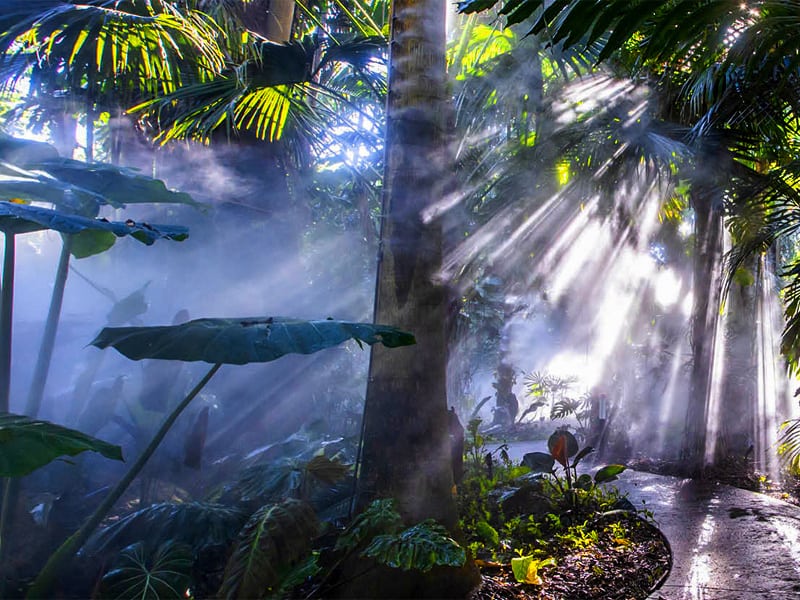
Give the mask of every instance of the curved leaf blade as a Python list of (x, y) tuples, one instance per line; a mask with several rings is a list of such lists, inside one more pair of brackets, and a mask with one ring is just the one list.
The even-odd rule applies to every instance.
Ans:
[(603, 483), (616, 480), (619, 474), (626, 470), (627, 466), (619, 464), (610, 464), (612, 465), (607, 465), (598, 470), (594, 477), (595, 483)]
[(555, 462), (554, 456), (541, 452), (532, 452), (524, 455), (522, 462), (522, 464), (530, 468), (533, 473), (550, 473), (553, 469)]
[(81, 432), (51, 423), (9, 413), (0, 413), (0, 477), (17, 477), (26, 475), (62, 456), (74, 456), (86, 451), (97, 452), (108, 458), (123, 461), (122, 452), (120, 447), (89, 436)]
[(113, 568), (105, 574), (101, 581), (101, 586), (107, 597), (122, 598), (154, 598), (179, 600), (186, 597), (186, 592), (191, 582), (191, 572), (193, 563), (192, 550), (187, 545), (169, 541), (160, 545), (154, 553), (149, 552), (143, 542), (138, 542), (123, 549), (117, 559)]
[(416, 569), (425, 572), (429, 571), (435, 566), (445, 566), (458, 567), (463, 566), (466, 560), (465, 550), (452, 538), (443, 526), (429, 519), (396, 534), (377, 535), (360, 555), (377, 560), (381, 564), (406, 571)]
[(279, 505), (267, 505), (256, 511), (241, 530), (234, 550), (226, 566), (223, 582), (218, 596), (230, 599), (237, 598), (264, 598), (270, 596), (281, 582), (283, 570), (287, 567), (295, 566), (310, 552), (312, 540), (319, 534), (319, 523), (313, 510), (308, 504), (297, 500), (288, 500)]
[(310, 321), (281, 317), (257, 317), (242, 319), (222, 318), (193, 320), (179, 325), (165, 326), (104, 328), (91, 343), (101, 349), (111, 346), (132, 360), (159, 359), (231, 364), (246, 364), (254, 362), (268, 362), (290, 353), (309, 354), (334, 346), (351, 339), (371, 345), (379, 342), (388, 347), (397, 347), (415, 344), (414, 335), (389, 326), (333, 320)]
[(564, 466), (566, 466), (568, 458), (576, 455), (579, 450), (579, 446), (577, 440), (571, 432), (564, 430), (559, 430), (552, 434), (548, 440), (548, 448), (555, 459)]

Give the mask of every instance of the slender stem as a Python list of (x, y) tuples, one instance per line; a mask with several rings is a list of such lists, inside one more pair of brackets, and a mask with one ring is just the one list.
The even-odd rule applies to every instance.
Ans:
[(2, 281), (2, 291), (0, 295), (0, 412), (9, 412), (10, 404), (9, 400), (10, 394), (11, 359), (12, 330), (14, 284), (15, 252), (15, 234), (5, 231), (5, 246)]
[(78, 531), (68, 538), (52, 555), (27, 592), (27, 598), (52, 598), (52, 586), (68, 564), (70, 560), (86, 542), (144, 467), (181, 413), (197, 395), (222, 365), (217, 362), (201, 380), (166, 418), (150, 443), (130, 469)]
[[(15, 234), (5, 231), (5, 248), (3, 265), (2, 288), (0, 295), (0, 412), (9, 412), (10, 404), (10, 386), (12, 327), (14, 286), (13, 285), (15, 262)], [(0, 510), (0, 560), (4, 559), (6, 546), (3, 542), (9, 520), (14, 508), (12, 500), (16, 496), (17, 484), (12, 478), (4, 479), (4, 487), (2, 503)]]
[(49, 310), (37, 360), (24, 414), (32, 418), (36, 417), (40, 409), (52, 357), (63, 300), (65, 286), (69, 270), (70, 253), (72, 245), (72, 236), (68, 235), (63, 237), (63, 242), (55, 279)]

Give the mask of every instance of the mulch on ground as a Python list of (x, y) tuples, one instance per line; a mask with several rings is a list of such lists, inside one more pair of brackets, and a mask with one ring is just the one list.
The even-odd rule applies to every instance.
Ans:
[(556, 557), (556, 566), (544, 567), (540, 573), (541, 585), (527, 584), (517, 582), (510, 567), (506, 565), (485, 566), (482, 570), (482, 585), (470, 596), (470, 600), (525, 600), (529, 599), (550, 600), (583, 600), (644, 599), (665, 580), (671, 566), (672, 559), (669, 544), (662, 534), (654, 525), (635, 515), (614, 515), (625, 528), (627, 533), (623, 539), (616, 538), (598, 526), (599, 540), (589, 548), (568, 550)]

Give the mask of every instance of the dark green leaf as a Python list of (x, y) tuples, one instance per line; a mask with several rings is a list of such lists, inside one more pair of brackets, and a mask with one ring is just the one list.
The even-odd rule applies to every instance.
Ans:
[(603, 467), (597, 471), (594, 477), (595, 482), (599, 484), (616, 480), (618, 475), (627, 469), (625, 465), (617, 464), (612, 464)]
[(182, 503), (165, 502), (151, 505), (121, 518), (91, 537), (81, 552), (91, 556), (106, 556), (144, 538), (152, 548), (171, 540), (186, 544), (196, 551), (204, 547), (219, 545), (227, 547), (236, 536), (247, 519), (247, 515), (240, 510), (219, 504), (204, 502), (188, 502)]
[(257, 599), (271, 596), (287, 573), (310, 553), (312, 540), (319, 534), (319, 524), (312, 509), (307, 503), (295, 500), (290, 500), (278, 505), (267, 505), (255, 512), (240, 532), (237, 544), (226, 567), (222, 586), (217, 596), (228, 598), (248, 598)]
[(582, 449), (577, 455), (574, 460), (572, 466), (576, 468), (579, 462), (589, 454), (594, 451), (594, 447), (588, 446)]
[(457, 2), (457, 9), (459, 13), (467, 14), (484, 11), (493, 7), (499, 0), (465, 0), (467, 1)]
[(97, 452), (110, 459), (123, 460), (121, 447), (90, 437), (81, 432), (50, 423), (8, 413), (0, 413), (0, 477), (16, 477), (25, 475), (49, 463), (60, 456), (74, 456), (86, 451)]
[(184, 599), (190, 584), (193, 561), (191, 547), (170, 541), (163, 544), (151, 555), (141, 541), (123, 549), (110, 571), (105, 574), (101, 582), (105, 597), (119, 598), (164, 599)]
[(376, 536), (361, 556), (370, 557), (387, 566), (404, 570), (414, 569), (426, 572), (435, 566), (447, 566), (460, 567), (465, 563), (466, 557), (464, 549), (454, 540), (449, 535), (444, 527), (432, 520), (426, 520), (399, 533)]
[(309, 321), (280, 317), (255, 317), (242, 319), (199, 319), (172, 326), (104, 328), (92, 343), (101, 349), (111, 346), (132, 360), (151, 358), (190, 361), (204, 361), (210, 363), (241, 364), (272, 361), (288, 353), (310, 354), (339, 344), (349, 339), (372, 344), (380, 342), (388, 348), (415, 344), (413, 335), (389, 326), (331, 320)]
[(553, 456), (549, 454), (540, 452), (532, 452), (524, 455), (522, 462), (522, 464), (530, 468), (533, 473), (550, 472), (552, 471), (555, 463), (555, 460)]
[[(40, 229), (51, 229), (66, 234), (78, 234), (88, 230), (109, 233), (119, 237), (130, 235), (149, 246), (158, 239), (167, 239), (182, 241), (188, 237), (188, 229), (177, 226), (152, 226), (146, 223), (137, 223), (133, 221), (119, 222), (89, 218), (43, 207), (0, 201), (0, 231), (18, 233)], [(88, 244), (81, 244), (84, 249), (88, 248)]]
[(351, 550), (373, 539), (376, 535), (399, 532), (402, 527), (402, 518), (396, 510), (394, 505), (394, 501), (390, 499), (374, 500), (363, 512), (356, 516), (346, 530), (337, 541), (336, 550)]

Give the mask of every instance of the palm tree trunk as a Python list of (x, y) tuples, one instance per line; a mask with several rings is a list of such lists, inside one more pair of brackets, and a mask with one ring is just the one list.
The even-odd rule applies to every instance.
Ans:
[(688, 475), (695, 476), (703, 472), (707, 439), (708, 411), (715, 342), (720, 302), (720, 278), (722, 231), (722, 215), (713, 205), (711, 194), (698, 184), (692, 192), (695, 215), (695, 249), (693, 273), (694, 298), (691, 339), (692, 363), (686, 421), (681, 458)]
[(452, 529), (458, 521), (452, 491), (453, 481), (448, 449), (446, 388), (445, 295), (443, 287), (435, 280), (442, 259), (442, 232), (438, 219), (427, 220), (423, 213), (437, 201), (440, 182), (447, 179), (442, 142), (445, 71), (444, 3), (433, 0), (402, 0), (394, 3), (387, 109), (385, 188), (375, 319), (414, 332), (418, 345), (386, 353), (373, 347), (366, 401), (359, 493), (362, 506), (374, 498), (393, 497), (410, 523), (433, 517)]

